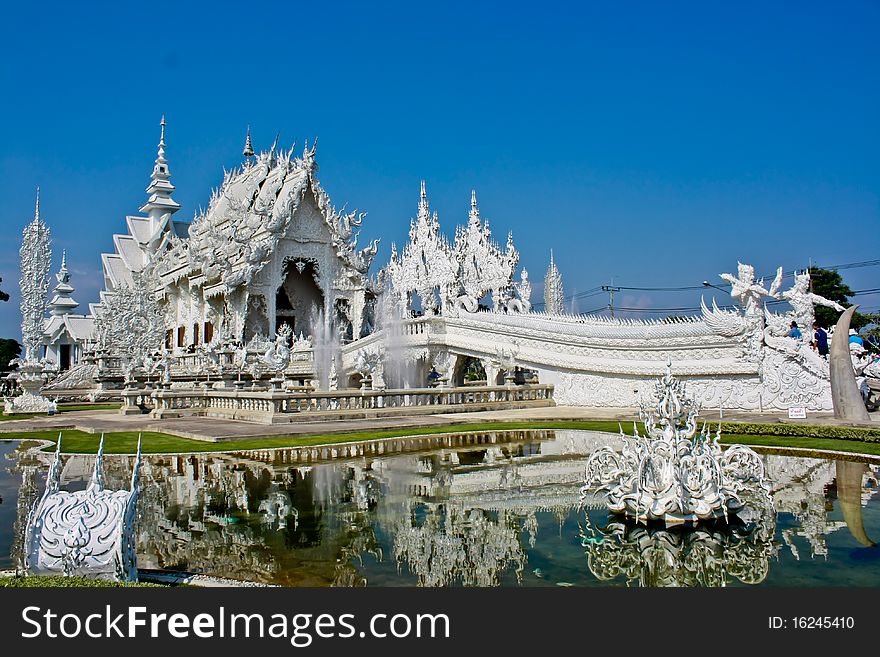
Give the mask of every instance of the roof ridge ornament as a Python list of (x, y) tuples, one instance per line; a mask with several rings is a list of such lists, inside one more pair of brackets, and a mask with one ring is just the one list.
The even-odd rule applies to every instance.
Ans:
[(242, 154), (245, 157), (254, 157), (255, 154), (252, 145), (250, 129), (249, 124), (247, 128), (245, 147), (244, 148)]
[(429, 212), (429, 204), (426, 192), (426, 182), (423, 178), (420, 182), (420, 198), (418, 206), (418, 214), (422, 216), (423, 212), (426, 216)]
[(476, 194), (475, 190), (472, 188), (471, 201), (471, 208), (469, 214), (469, 221), (474, 222), (479, 222), (480, 218), (480, 214), (477, 203)]

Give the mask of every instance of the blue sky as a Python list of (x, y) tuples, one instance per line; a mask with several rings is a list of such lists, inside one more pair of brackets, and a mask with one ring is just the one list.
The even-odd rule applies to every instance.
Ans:
[[(79, 302), (95, 301), (100, 283), (100, 252), (112, 250), (112, 233), (125, 231), (124, 216), (141, 206), (155, 154), (160, 115), (166, 114), (168, 153), (181, 217), (189, 219), (222, 178), (222, 168), (238, 164), (246, 126), (250, 123), (256, 147), (268, 147), (278, 130), (285, 146), (318, 136), (319, 177), (336, 205), (368, 211), (360, 241), (382, 238), (377, 264), (385, 264), (392, 241), (404, 242), (423, 177), (445, 233), (466, 220), (472, 186), (499, 242), (511, 230), (534, 283), (542, 281), (551, 247), (564, 276), (567, 295), (610, 283), (634, 287), (698, 285), (736, 267), (737, 258), (755, 264), (757, 271), (873, 260), (880, 251), (880, 134), (876, 124), (880, 115), (880, 4), (874, 2), (512, 3), (194, 3), (48, 3), (6, 6), (0, 77), (5, 99), (0, 105), (1, 285), (14, 299), (0, 306), (0, 336), (18, 336), (18, 250), (21, 228), (32, 218), (34, 187), (41, 186), (43, 216), (52, 229), (57, 262), (66, 247)], [(699, 304), (699, 292), (677, 294), (630, 291), (614, 299), (622, 307), (691, 307)], [(876, 288), (880, 267), (842, 271), (853, 289)], [(598, 295), (576, 300), (579, 311), (595, 310), (608, 300)], [(880, 296), (859, 297), (868, 309), (880, 307)]]

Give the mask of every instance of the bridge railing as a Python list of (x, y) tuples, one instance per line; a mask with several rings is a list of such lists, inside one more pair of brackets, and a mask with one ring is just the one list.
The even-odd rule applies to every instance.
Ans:
[(546, 384), (527, 385), (405, 389), (380, 389), (295, 392), (278, 389), (213, 389), (209, 388), (175, 389), (166, 388), (153, 391), (150, 397), (154, 417), (173, 417), (181, 415), (204, 415), (269, 423), (306, 421), (320, 414), (335, 417), (375, 415), (399, 415), (499, 409), (521, 406), (553, 406), (553, 386)]

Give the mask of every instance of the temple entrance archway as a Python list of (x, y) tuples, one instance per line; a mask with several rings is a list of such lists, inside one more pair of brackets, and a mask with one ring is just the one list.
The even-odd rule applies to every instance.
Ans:
[(461, 386), (469, 383), (473, 385), (479, 382), (485, 382), (484, 384), (492, 385), (494, 383), (486, 381), (486, 372), (481, 360), (472, 356), (460, 357), (453, 371), (452, 384), (456, 386)]
[(286, 262), (283, 282), (276, 292), (275, 317), (276, 329), (285, 323), (289, 324), (296, 335), (302, 334), (307, 336), (314, 335), (313, 323), (316, 319), (316, 311), (322, 311), (324, 307), (324, 295), (317, 283), (318, 273), (314, 261), (296, 260)]

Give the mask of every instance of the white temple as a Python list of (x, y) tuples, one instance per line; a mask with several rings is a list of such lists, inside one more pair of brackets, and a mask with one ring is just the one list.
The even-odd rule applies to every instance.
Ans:
[[(357, 245), (364, 213), (337, 211), (317, 179), (316, 149), (307, 145), (299, 157), (274, 145), (267, 151), (255, 152), (248, 132), (241, 166), (224, 173), (223, 182), (189, 224), (179, 220), (166, 150), (164, 116), (157, 154), (141, 215), (126, 216), (127, 233), (113, 236), (115, 252), (102, 255), (105, 288), (89, 316), (76, 316), (68, 272), (63, 262), (43, 339), (47, 354), (63, 366), (79, 362), (86, 343), (90, 341), (95, 365), (79, 370), (77, 386), (90, 377), (106, 388), (113, 372), (126, 371), (125, 379), (157, 369), (157, 351), (168, 350), (160, 368), (177, 388), (213, 367), (217, 373), (231, 366), (235, 349), (238, 378), (247, 371), (256, 383), (268, 369), (301, 385), (340, 388), (355, 386), (424, 388), (429, 374), (453, 388), (476, 376), (490, 386), (526, 381), (552, 384), (556, 404), (633, 407), (648, 390), (651, 378), (664, 374), (667, 358), (703, 408), (784, 409), (795, 406), (817, 411), (831, 410), (828, 364), (807, 343), (785, 335), (790, 321), (807, 322), (814, 304), (827, 302), (804, 293), (804, 274), (791, 290), (781, 291), (778, 277), (768, 291), (742, 263), (736, 276), (724, 274), (739, 310), (720, 310), (714, 302), (695, 317), (647, 321), (563, 313), (562, 275), (552, 257), (545, 279), (544, 312), (533, 311), (527, 271), (516, 272), (519, 254), (509, 234), (504, 247), (496, 243), (472, 193), (468, 217), (449, 240), (441, 231), (437, 213), (431, 213), (424, 181), (407, 243), (400, 250), (393, 244), (388, 264), (370, 277), (378, 239), (361, 248)], [(793, 311), (775, 315), (763, 304), (768, 298), (788, 301)], [(357, 365), (367, 361), (374, 363), (368, 377)], [(116, 332), (131, 336), (122, 346)], [(397, 377), (384, 376), (396, 367)]]
[(61, 267), (55, 276), (58, 282), (53, 291), (53, 296), (48, 305), (50, 317), (45, 320), (42, 340), (45, 350), (44, 356), (47, 361), (54, 363), (58, 371), (65, 371), (79, 363), (94, 332), (94, 317), (72, 313), (80, 305), (71, 296), (74, 290), (70, 282), (70, 276), (66, 262), (66, 253), (63, 253)]
[(180, 206), (171, 198), (174, 190), (165, 153), (164, 117), (158, 155), (147, 192), (151, 197), (141, 209), (147, 216), (127, 216), (128, 235), (114, 235), (115, 253), (102, 256), (107, 295), (120, 286), (134, 285), (133, 274), (145, 274), (158, 293), (166, 313), (166, 348), (179, 349), (212, 342), (216, 337), (243, 342), (257, 335), (272, 336), (281, 324), (289, 324), (296, 334), (311, 335), (319, 314), (342, 324), (349, 339), (360, 337), (364, 322), (365, 306), (374, 297), (368, 289), (367, 273), (377, 249), (377, 241), (358, 250), (356, 232), (363, 215), (337, 212), (318, 182), (314, 148), (306, 147), (300, 159), (275, 147), (254, 156), (248, 135), (243, 166), (226, 173), (219, 189), (212, 194), (207, 210), (198, 214), (190, 225), (172, 219)]

